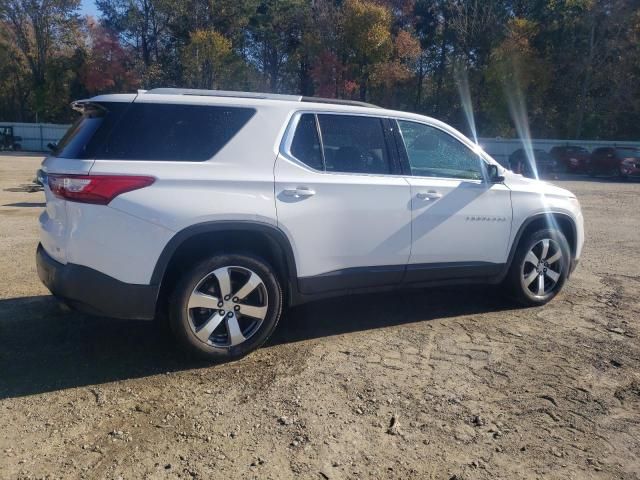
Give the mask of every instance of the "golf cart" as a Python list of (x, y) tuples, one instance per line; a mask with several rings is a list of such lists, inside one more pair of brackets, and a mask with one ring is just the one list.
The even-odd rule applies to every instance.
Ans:
[(22, 138), (19, 136), (14, 136), (13, 130), (13, 126), (0, 126), (0, 151), (16, 151), (21, 150), (21, 144)]

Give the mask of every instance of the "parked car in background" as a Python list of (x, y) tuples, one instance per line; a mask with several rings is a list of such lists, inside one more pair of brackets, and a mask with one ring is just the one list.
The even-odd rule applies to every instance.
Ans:
[(593, 176), (600, 175), (617, 176), (621, 178), (626, 178), (632, 176), (640, 176), (640, 148), (632, 147), (602, 147), (594, 150), (591, 156), (589, 174)]
[(573, 173), (586, 172), (590, 161), (590, 153), (586, 148), (578, 146), (556, 146), (551, 149), (549, 153), (557, 162), (559, 170)]
[[(530, 178), (535, 178), (536, 176), (524, 149), (518, 149), (509, 156), (509, 162), (510, 168), (513, 172), (518, 173)], [(537, 172), (537, 176), (542, 176), (552, 174), (556, 172), (558, 163), (550, 154), (543, 150), (539, 149), (533, 149), (534, 160)]]

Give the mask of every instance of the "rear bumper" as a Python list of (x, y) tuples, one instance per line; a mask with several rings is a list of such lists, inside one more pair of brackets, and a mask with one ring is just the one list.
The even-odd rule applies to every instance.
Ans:
[(150, 320), (154, 318), (158, 291), (158, 286), (150, 285), (129, 284), (120, 281), (93, 269), (80, 265), (59, 263), (50, 256), (40, 244), (37, 249), (36, 258), (38, 274), (42, 282), (51, 292), (55, 296), (63, 300), (75, 309), (86, 313), (114, 318)]

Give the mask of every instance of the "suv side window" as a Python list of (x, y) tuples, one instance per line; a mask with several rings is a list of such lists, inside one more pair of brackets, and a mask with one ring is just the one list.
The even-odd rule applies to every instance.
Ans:
[(300, 118), (290, 148), (291, 153), (294, 157), (312, 168), (319, 170), (324, 170), (322, 155), (317, 128), (315, 114), (303, 114)]
[(412, 176), (456, 178), (479, 180), (483, 179), (483, 161), (479, 156), (458, 140), (444, 131), (428, 125), (409, 121), (398, 120), (399, 127), (406, 149), (410, 168)]
[(372, 117), (352, 115), (324, 114), (317, 115), (320, 128), (326, 172), (337, 172), (375, 174), (388, 174), (392, 172), (391, 165), (383, 128), (382, 119)]
[(210, 159), (224, 147), (244, 126), (255, 113), (254, 109), (246, 108), (199, 105), (160, 104), (150, 103), (132, 103), (99, 146), (95, 145), (86, 152), (87, 157), (99, 159), (128, 160), (187, 161), (204, 161)]

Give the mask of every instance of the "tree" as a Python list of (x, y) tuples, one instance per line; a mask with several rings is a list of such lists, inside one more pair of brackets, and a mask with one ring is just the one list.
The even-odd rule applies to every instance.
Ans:
[(383, 104), (388, 105), (398, 105), (399, 87), (412, 78), (416, 68), (416, 61), (420, 55), (420, 43), (411, 33), (405, 30), (400, 30), (397, 35), (393, 37), (393, 47), (392, 56), (386, 61), (374, 65), (372, 69), (371, 82), (372, 86), (377, 87), (380, 91), (379, 97)]
[(167, 67), (167, 58), (176, 58), (176, 52), (172, 47), (168, 27), (171, 17), (171, 3), (166, 0), (96, 0), (96, 4), (102, 15), (102, 23), (109, 29), (117, 33), (125, 48), (130, 48), (136, 53), (137, 68), (145, 86), (150, 87), (163, 84), (171, 74), (175, 75), (175, 71)]
[[(487, 95), (482, 108), (494, 120), (490, 134), (502, 136), (513, 136), (515, 132), (511, 125), (515, 122), (521, 125), (525, 123), (539, 132), (546, 132), (547, 124), (544, 101), (550, 84), (550, 68), (533, 46), (536, 37), (539, 33), (539, 26), (530, 20), (519, 18), (508, 21), (506, 38), (493, 49), (487, 70)], [(528, 117), (524, 117), (524, 104), (526, 98)], [(509, 112), (514, 118), (509, 118)]]
[(73, 49), (77, 44), (79, 21), (77, 13), (79, 6), (79, 0), (3, 0), (0, 4), (0, 20), (3, 26), (2, 34), (8, 42), (14, 44), (24, 60), (30, 72), (32, 87), (35, 93), (34, 106), (36, 119), (44, 113), (46, 83), (47, 79), (47, 71), (54, 56), (64, 54), (67, 49)]
[(82, 83), (89, 94), (94, 94), (113, 91), (128, 91), (136, 89), (140, 84), (133, 68), (133, 59), (130, 53), (122, 47), (116, 34), (89, 17), (87, 22), (86, 51), (86, 57), (80, 70)]
[(0, 37), (0, 119), (19, 121), (28, 121), (30, 113), (28, 103), (29, 94), (31, 89), (29, 88), (31, 81), (27, 65), (23, 57), (13, 44)]
[(68, 121), (72, 113), (67, 104), (72, 99), (98, 93), (167, 86), (269, 91), (341, 98), (356, 98), (390, 107), (430, 114), (464, 130), (473, 120), (479, 135), (514, 135), (515, 127), (508, 108), (527, 104), (528, 112), (521, 108), (516, 118), (529, 123), (533, 135), (565, 138), (582, 137), (636, 140), (640, 135), (640, 0), (179, 0), (96, 0), (101, 15), (99, 21), (78, 18), (78, 0), (0, 0), (0, 116), (11, 119)]
[(383, 6), (363, 0), (346, 0), (342, 8), (342, 21), (341, 25), (342, 37), (342, 49), (344, 53), (345, 63), (350, 65), (353, 78), (358, 82), (360, 100), (367, 101), (367, 90), (372, 71), (376, 64), (385, 62), (390, 58), (393, 49), (392, 38), (390, 29), (392, 17), (389, 9)]
[(283, 76), (288, 64), (298, 61), (305, 61), (296, 57), (297, 50), (302, 43), (303, 33), (310, 12), (307, 2), (300, 0), (262, 0), (251, 17), (248, 26), (248, 34), (250, 39), (248, 60), (253, 63), (262, 75), (266, 88), (271, 91), (279, 91), (283, 85)]
[(451, 2), (444, 0), (433, 1), (427, 0), (418, 0), (415, 5), (414, 12), (416, 33), (421, 45), (421, 51), (418, 64), (417, 75), (417, 84), (414, 104), (416, 109), (421, 108), (423, 100), (424, 78), (429, 76), (435, 87), (427, 103), (428, 107), (436, 115), (441, 114), (444, 105), (450, 103), (446, 101), (445, 86), (445, 76), (448, 66), (451, 62), (451, 53), (455, 40), (455, 34), (451, 26), (454, 6)]
[(191, 41), (185, 48), (182, 55), (183, 60), (184, 76), (188, 86), (207, 89), (220, 88), (228, 74), (232, 60), (232, 45), (230, 40), (213, 30), (196, 30), (191, 35)]

